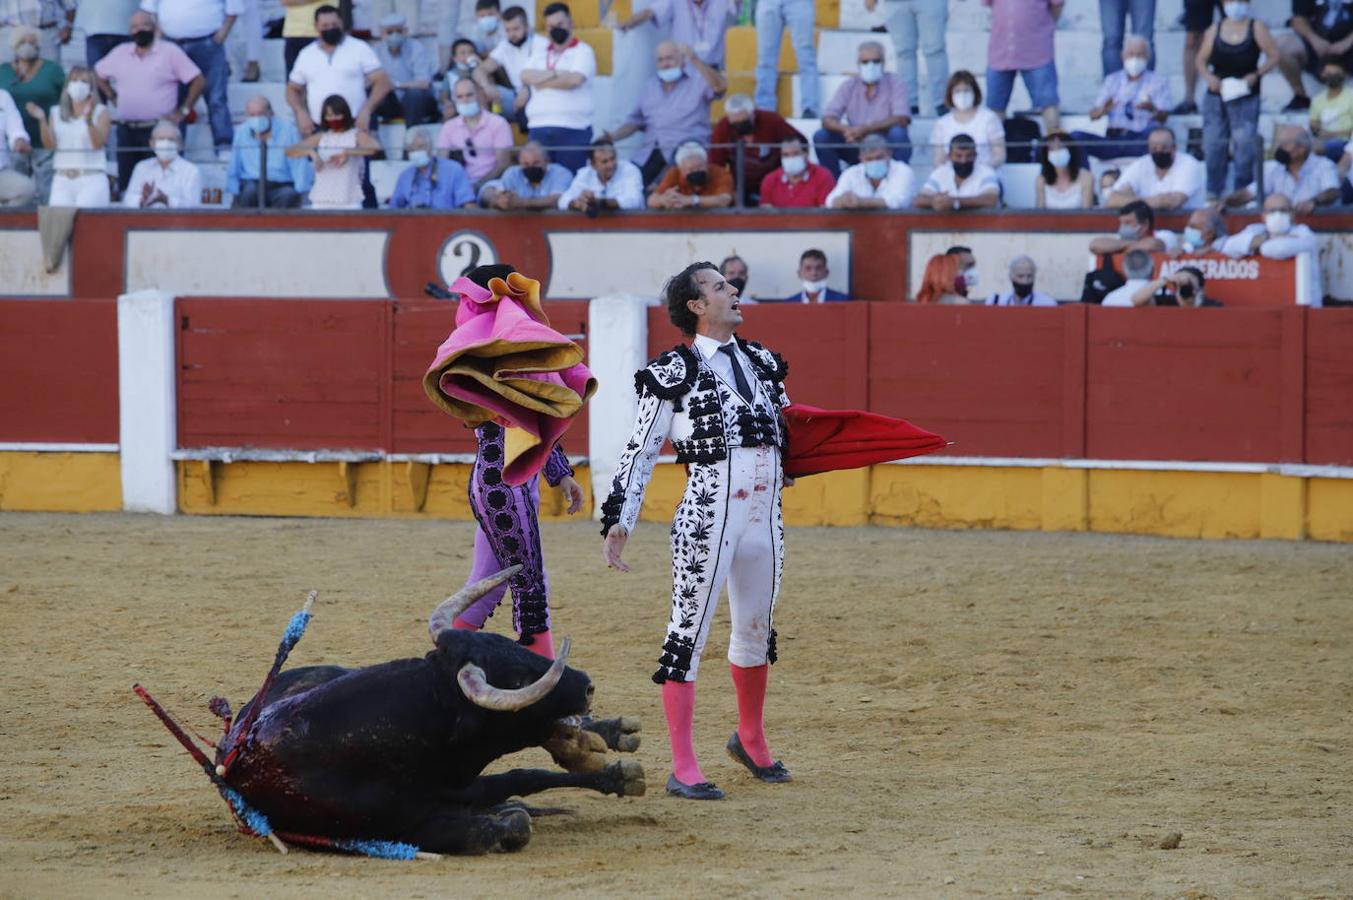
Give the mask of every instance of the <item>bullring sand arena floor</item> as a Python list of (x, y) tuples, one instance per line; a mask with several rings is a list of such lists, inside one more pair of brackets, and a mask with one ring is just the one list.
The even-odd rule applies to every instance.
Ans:
[[(624, 801), (570, 790), (536, 798), (576, 814), (539, 820), (523, 852), (425, 862), (387, 862), (296, 851), (283, 858), (265, 842), (237, 834), (218, 795), (128, 688), (137, 679), (203, 733), (216, 730), (205, 701), (221, 692), (238, 705), (260, 684), (287, 619), (311, 586), (321, 591), (315, 619), (291, 662), (363, 664), (426, 651), (425, 615), (468, 571), (470, 523), (8, 514), (0, 516), (0, 663), (5, 701), (0, 723), (0, 895), (7, 897), (159, 897), (822, 896), (1349, 897), (1353, 891), (1353, 554), (1347, 546), (1269, 542), (1215, 542), (1092, 535), (868, 529), (792, 529), (768, 715), (771, 743), (797, 777), (786, 787), (755, 784), (721, 749), (734, 723), (733, 695), (723, 660), (728, 620), (721, 610), (701, 682), (695, 733), (707, 774), (730, 792), (725, 803), (676, 802), (661, 793), (668, 771), (659, 693), (648, 679), (666, 615), (669, 568), (664, 527), (642, 524), (626, 555), (637, 570), (626, 577), (603, 569), (593, 522), (544, 527), (556, 595), (557, 633), (574, 637), (574, 662), (594, 677), (598, 712), (642, 715), (649, 795)], [(513, 764), (550, 765), (538, 749), (512, 758)], [(1173, 851), (1158, 846), (1173, 831), (1183, 835)]]

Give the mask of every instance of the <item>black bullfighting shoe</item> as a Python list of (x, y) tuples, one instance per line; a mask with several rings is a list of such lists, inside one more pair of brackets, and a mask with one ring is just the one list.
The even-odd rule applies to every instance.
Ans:
[(746, 767), (752, 775), (766, 783), (784, 783), (792, 780), (791, 774), (780, 761), (774, 761), (770, 766), (759, 766), (750, 758), (742, 744), (736, 730), (726, 745), (726, 749), (732, 758)]
[(725, 798), (725, 793), (710, 782), (701, 782), (691, 786), (679, 781), (673, 773), (669, 778), (666, 787), (667, 795), (685, 799), (698, 800), (720, 800)]

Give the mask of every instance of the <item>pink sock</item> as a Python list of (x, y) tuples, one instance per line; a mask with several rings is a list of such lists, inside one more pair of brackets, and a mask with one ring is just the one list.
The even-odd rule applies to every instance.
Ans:
[(692, 733), (695, 698), (695, 682), (668, 681), (662, 684), (662, 699), (668, 727), (673, 759), (673, 771), (678, 781), (688, 785), (694, 785), (707, 781), (697, 762), (693, 744)]
[(768, 678), (768, 665), (753, 667), (741, 667), (730, 664), (730, 670), (735, 687), (738, 710), (738, 724), (737, 731), (742, 747), (757, 766), (770, 766), (773, 761), (764, 733), (763, 720), (763, 710)]
[(527, 649), (547, 659), (553, 660), (555, 657), (551, 631), (547, 630), (530, 636), (531, 643), (522, 645)]
[(471, 623), (458, 616), (453, 622), (453, 629), (458, 630), (467, 630), (476, 631), (481, 630), (482, 626)]

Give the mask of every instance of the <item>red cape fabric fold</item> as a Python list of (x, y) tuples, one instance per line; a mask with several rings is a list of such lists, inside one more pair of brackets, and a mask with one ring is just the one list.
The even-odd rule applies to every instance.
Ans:
[(932, 453), (945, 447), (949, 442), (941, 436), (920, 428), (904, 420), (856, 410), (826, 410), (802, 404), (792, 404), (783, 410), (788, 430), (789, 446), (784, 468), (786, 476), (797, 477), (831, 471), (857, 468)]

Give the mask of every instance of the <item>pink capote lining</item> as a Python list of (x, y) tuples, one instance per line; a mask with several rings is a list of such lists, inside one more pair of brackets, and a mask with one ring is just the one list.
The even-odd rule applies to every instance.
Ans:
[(462, 276), (450, 288), (461, 296), (454, 330), (439, 349), (423, 380), (426, 393), (438, 407), (474, 427), (491, 419), (521, 430), (527, 438), (509, 443), (530, 445), (504, 463), (503, 479), (510, 485), (521, 485), (541, 470), (555, 443), (567, 431), (585, 401), (596, 391), (596, 381), (583, 363), (581, 349), (551, 327), (540, 304), (538, 282), (515, 273), (506, 280), (492, 279), (489, 290)]

